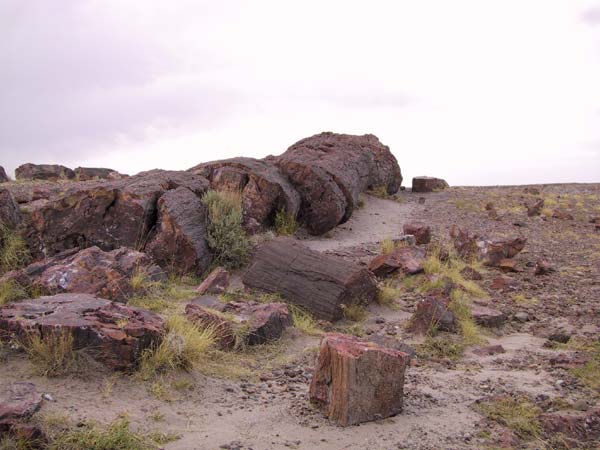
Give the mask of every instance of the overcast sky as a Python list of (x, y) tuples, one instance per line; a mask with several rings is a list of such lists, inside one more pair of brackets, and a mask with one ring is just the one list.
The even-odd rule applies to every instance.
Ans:
[(445, 177), (451, 184), (517, 184), (543, 182), (600, 182), (600, 1), (570, 0), (361, 0), (246, 1), (0, 0), (0, 163), (10, 172), (24, 162), (110, 167), (129, 174), (152, 168), (185, 169), (203, 161), (242, 155), (258, 157), (280, 153), (297, 140), (322, 131), (375, 134), (395, 153), (406, 179), (423, 174)]

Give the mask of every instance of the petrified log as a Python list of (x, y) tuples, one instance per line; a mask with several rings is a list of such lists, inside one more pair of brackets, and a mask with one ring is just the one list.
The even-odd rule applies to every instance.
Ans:
[(42, 339), (50, 333), (70, 333), (73, 337), (75, 350), (84, 349), (93, 357), (111, 368), (119, 370), (130, 369), (138, 364), (143, 350), (159, 342), (164, 330), (164, 321), (159, 315), (143, 309), (127, 306), (87, 294), (58, 294), (6, 305), (0, 309), (0, 340), (26, 339), (30, 333), (38, 333)]
[(74, 171), (76, 179), (80, 181), (84, 181), (98, 179), (119, 179), (123, 176), (120, 173), (112, 169), (106, 168), (99, 168), (77, 167)]
[(159, 280), (164, 278), (164, 273), (146, 254), (124, 247), (109, 252), (105, 252), (94, 246), (80, 251), (76, 249), (68, 250), (54, 257), (33, 263), (22, 269), (11, 271), (0, 278), (0, 283), (13, 280), (32, 291), (38, 291), (46, 295), (51, 295), (61, 293), (85, 293), (92, 294), (105, 298), (125, 302), (133, 293), (131, 279), (137, 270), (143, 270), (150, 280)]
[(289, 147), (287, 151), (280, 156), (271, 158), (288, 178), (300, 194), (302, 201), (300, 217), (312, 234), (322, 234), (350, 218), (357, 203), (359, 194), (368, 189), (382, 186), (390, 195), (398, 191), (402, 180), (400, 168), (393, 154), (373, 135), (358, 136), (326, 132), (302, 140)]
[(342, 305), (349, 306), (356, 303), (370, 303), (376, 297), (377, 289), (374, 277), (368, 270), (344, 260), (316, 252), (289, 238), (277, 238), (260, 246), (242, 279), (245, 285), (251, 287), (282, 295), (288, 300), (306, 309), (319, 319), (330, 320), (340, 319), (344, 313)]
[(328, 418), (343, 426), (347, 426), (388, 417), (400, 413), (403, 406), (403, 390), (405, 370), (410, 357), (402, 351), (381, 347), (375, 343), (362, 341), (353, 336), (331, 333), (324, 336), (321, 343), (317, 366), (310, 387), (310, 400), (317, 405)]
[(200, 275), (208, 268), (212, 260), (207, 240), (207, 229), (206, 225), (207, 215), (206, 208), (199, 197), (187, 188), (183, 186), (163, 194), (158, 201), (158, 221), (154, 235), (146, 246), (146, 250), (158, 264), (174, 272), (181, 273), (194, 272)]
[(20, 166), (15, 170), (15, 175), (17, 180), (48, 180), (71, 179), (75, 178), (75, 174), (73, 170), (62, 165), (36, 164), (28, 163)]
[(188, 170), (209, 179), (212, 189), (219, 190), (238, 190), (242, 192), (243, 215), (243, 223), (246, 230), (250, 232), (257, 232), (273, 224), (276, 214), (280, 210), (284, 210), (293, 217), (297, 216), (300, 206), (300, 199), (299, 195), (290, 182), (280, 173), (278, 168), (271, 161), (241, 157), (200, 164)]
[(450, 186), (448, 184), (445, 180), (439, 178), (423, 176), (414, 177), (412, 181), (412, 192), (424, 193), (437, 191), (442, 190)]

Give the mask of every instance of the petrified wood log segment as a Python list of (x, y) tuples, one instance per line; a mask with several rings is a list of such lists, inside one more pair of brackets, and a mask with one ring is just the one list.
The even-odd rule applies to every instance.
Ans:
[(310, 400), (317, 405), (328, 418), (343, 426), (347, 426), (388, 417), (401, 412), (403, 405), (403, 390), (405, 370), (410, 358), (408, 354), (397, 350), (381, 347), (375, 343), (362, 341), (353, 336), (332, 333), (326, 335), (322, 340), (316, 369), (310, 387)]
[(15, 171), (16, 180), (51, 180), (55, 181), (61, 179), (73, 179), (75, 176), (75, 172), (71, 169), (61, 165), (41, 164), (36, 164), (29, 163), (19, 166)]
[(112, 368), (120, 370), (130, 369), (138, 364), (143, 350), (159, 342), (164, 330), (164, 321), (160, 316), (140, 308), (130, 307), (86, 294), (60, 294), (41, 298), (9, 304), (0, 309), (0, 340), (27, 339), (28, 333), (39, 333), (42, 339), (50, 333), (69, 333), (73, 336), (75, 349), (86, 349), (94, 358)]
[(417, 177), (414, 177), (412, 181), (412, 191), (415, 192), (424, 193), (431, 192), (439, 190), (443, 190), (449, 186), (445, 180), (433, 177), (421, 176)]
[(244, 221), (244, 227), (251, 232), (255, 232), (273, 224), (277, 211), (283, 210), (295, 217), (298, 213), (300, 206), (300, 197), (288, 179), (281, 174), (276, 166), (271, 161), (242, 157), (203, 163), (188, 170), (205, 177), (209, 180), (213, 189), (220, 190), (240, 190), (242, 194)]
[(277, 238), (260, 246), (243, 278), (243, 282), (247, 286), (283, 295), (286, 299), (306, 309), (319, 319), (334, 320), (341, 318), (343, 314), (342, 305), (348, 306), (355, 303), (369, 303), (376, 297), (377, 289), (374, 277), (368, 270), (344, 260), (316, 252), (289, 238)]
[(370, 188), (383, 186), (390, 195), (399, 189), (402, 179), (400, 168), (393, 154), (373, 135), (358, 136), (326, 132), (302, 140), (296, 143), (280, 156), (271, 158), (297, 189), (302, 199), (301, 218), (312, 234), (322, 234), (340, 223), (349, 219), (358, 201), (359, 194)]

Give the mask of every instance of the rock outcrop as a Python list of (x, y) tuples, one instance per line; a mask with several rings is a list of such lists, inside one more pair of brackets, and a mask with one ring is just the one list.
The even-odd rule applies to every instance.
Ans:
[(251, 233), (260, 231), (273, 225), (277, 211), (284, 210), (293, 217), (297, 217), (300, 207), (300, 196), (286, 177), (282, 175), (276, 165), (269, 161), (243, 157), (205, 163), (196, 166), (188, 170), (210, 180), (211, 188), (217, 190), (232, 190), (241, 191), (243, 208), (243, 224), (245, 229)]
[(99, 168), (77, 167), (74, 171), (75, 177), (77, 180), (82, 181), (94, 180), (103, 179), (119, 179), (123, 177), (120, 173), (112, 169), (104, 168)]
[(0, 167), (0, 183), (4, 183), (10, 181), (10, 179), (6, 173), (4, 168), (1, 165)]
[(214, 328), (221, 348), (228, 350), (238, 346), (263, 344), (280, 338), (285, 328), (292, 325), (292, 318), (287, 306), (283, 303), (261, 303), (254, 301), (244, 301), (224, 302), (215, 297), (209, 296), (202, 296), (186, 305), (186, 314), (189, 320), (202, 326)]
[(21, 223), (22, 219), (19, 207), (15, 201), (10, 191), (6, 189), (0, 187), (0, 224), (12, 229)]
[(327, 320), (337, 320), (343, 316), (343, 305), (348, 306), (357, 303), (370, 303), (375, 299), (377, 292), (376, 282), (372, 274), (367, 270), (342, 259), (322, 254), (309, 249), (298, 242), (287, 238), (278, 238), (260, 245), (249, 267), (242, 277), (243, 283), (249, 287), (261, 289), (268, 292), (281, 294), (289, 301), (305, 308), (317, 318)]
[(321, 342), (320, 351), (314, 375), (310, 387), (310, 400), (320, 408), (324, 415), (341, 426), (347, 426), (385, 418), (402, 412), (405, 369), (409, 361), (409, 355), (401, 351), (382, 347), (374, 343), (362, 341), (354, 336), (333, 333), (325, 335)]
[(402, 180), (400, 168), (393, 154), (373, 135), (358, 136), (326, 132), (302, 140), (294, 144), (280, 156), (271, 158), (299, 192), (301, 199), (300, 219), (312, 234), (322, 234), (349, 219), (358, 202), (358, 195), (369, 188), (382, 187), (390, 194), (397, 192)]
[(412, 179), (412, 192), (419, 193), (425, 193), (437, 191), (442, 190), (450, 186), (448, 184), (445, 180), (439, 178), (424, 176), (419, 176)]
[(61, 165), (52, 164), (36, 164), (28, 163), (20, 166), (15, 170), (15, 175), (17, 180), (50, 180), (55, 181), (63, 179), (75, 179), (75, 172), (71, 169)]
[(73, 338), (75, 350), (84, 349), (95, 359), (116, 370), (126, 370), (134, 368), (139, 362), (143, 350), (159, 342), (164, 331), (163, 319), (158, 315), (140, 308), (130, 307), (86, 294), (61, 294), (9, 304), (0, 309), (0, 340), (26, 340), (30, 333), (38, 333), (42, 339), (51, 333), (70, 333)]
[(147, 256), (143, 253), (124, 247), (108, 252), (103, 251), (97, 247), (93, 246), (83, 250), (74, 249), (68, 250), (51, 258), (36, 262), (22, 269), (11, 271), (0, 278), (0, 283), (13, 280), (30, 291), (36, 291), (48, 295), (63, 293), (82, 293), (93, 294), (103, 298), (124, 302), (133, 294), (131, 279), (137, 271), (143, 271), (149, 280), (159, 281), (165, 277), (163, 271)]

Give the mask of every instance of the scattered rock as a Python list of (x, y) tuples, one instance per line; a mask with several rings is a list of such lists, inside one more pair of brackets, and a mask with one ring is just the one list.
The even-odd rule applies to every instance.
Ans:
[(305, 308), (317, 318), (327, 320), (337, 320), (343, 316), (342, 305), (349, 306), (358, 302), (366, 304), (372, 302), (377, 294), (376, 280), (368, 270), (345, 260), (311, 250), (294, 240), (287, 238), (277, 238), (261, 245), (256, 252), (249, 267), (242, 277), (243, 283), (247, 286), (283, 295), (287, 300)]
[(466, 266), (460, 272), (463, 277), (468, 280), (479, 281), (483, 279), (483, 277), (481, 273), (471, 267), (467, 266)]
[(433, 329), (440, 331), (456, 332), (458, 323), (455, 315), (448, 307), (450, 300), (446, 298), (434, 296), (430, 296), (417, 302), (416, 310), (411, 319), (409, 329), (414, 332), (421, 334), (427, 334)]
[(403, 226), (403, 231), (405, 235), (412, 235), (415, 237), (417, 245), (428, 244), (431, 240), (431, 227), (423, 223), (419, 222), (411, 222)]
[(574, 217), (569, 213), (562, 209), (557, 208), (553, 210), (552, 217), (561, 220), (574, 220)]
[(398, 270), (408, 275), (413, 275), (422, 272), (426, 253), (423, 249), (417, 247), (401, 246), (394, 249), (392, 252), (375, 257), (369, 264), (369, 270), (378, 277), (384, 277)]
[(3, 395), (0, 399), (0, 442), (4, 436), (16, 434), (20, 436), (19, 429), (40, 409), (42, 401), (42, 397), (37, 391), (35, 384), (28, 382), (16, 382), (4, 387)]
[(208, 294), (220, 294), (226, 291), (229, 285), (229, 272), (223, 267), (219, 266), (214, 269), (197, 288), (196, 292), (201, 295)]
[(553, 434), (560, 433), (562, 436), (582, 442), (597, 442), (600, 438), (600, 408), (594, 408), (584, 412), (566, 411), (560, 411), (541, 414), (540, 418), (544, 431), (548, 434)]
[(74, 350), (85, 349), (95, 359), (102, 362), (112, 369), (121, 370), (131, 369), (138, 364), (143, 350), (159, 342), (163, 333), (164, 323), (162, 318), (156, 314), (139, 308), (130, 307), (88, 294), (58, 294), (6, 305), (0, 309), (0, 340), (25, 339), (29, 333), (39, 333), (42, 338), (50, 333), (62, 332), (71, 333), (74, 339)]
[(37, 164), (28, 163), (20, 166), (15, 170), (15, 175), (17, 180), (47, 180), (56, 181), (62, 179), (75, 179), (75, 173), (73, 170), (61, 165)]
[(374, 343), (362, 341), (353, 336), (331, 333), (322, 338), (317, 366), (310, 387), (310, 399), (331, 420), (342, 426), (347, 426), (384, 418), (400, 413), (403, 406), (403, 396), (404, 376), (409, 357), (405, 352), (381, 347)]
[(479, 249), (479, 256), (487, 266), (498, 267), (502, 265), (506, 267), (510, 267), (510, 271), (514, 269), (514, 265), (505, 261), (514, 257), (524, 249), (527, 240), (523, 238), (516, 238), (511, 240), (497, 241), (484, 241), (478, 244)]
[(360, 193), (372, 188), (383, 187), (389, 195), (397, 192), (402, 181), (400, 168), (393, 154), (373, 135), (358, 136), (326, 132), (302, 140), (289, 147), (287, 151), (279, 156), (270, 158), (290, 181), (299, 193), (301, 198), (300, 220), (306, 224), (308, 231), (312, 234), (320, 235), (349, 219), (358, 203)]
[(204, 296), (194, 300), (186, 306), (186, 315), (192, 321), (207, 326), (215, 326), (220, 344), (223, 349), (231, 349), (237, 345), (257, 345), (279, 339), (287, 327), (292, 325), (292, 317), (285, 303), (261, 303), (253, 301), (223, 302), (213, 296)]
[(534, 187), (528, 186), (523, 189), (523, 192), (527, 194), (534, 195), (540, 195), (540, 191), (539, 189)]
[(542, 199), (534, 199), (536, 200), (531, 203), (526, 203), (525, 206), (527, 210), (527, 215), (530, 217), (539, 216), (544, 206), (544, 200)]
[(448, 184), (445, 180), (437, 178), (424, 176), (420, 176), (412, 178), (412, 192), (426, 193), (431, 192), (442, 190), (450, 186)]
[(146, 247), (146, 251), (151, 255), (158, 264), (174, 272), (182, 274), (192, 272), (200, 275), (208, 268), (212, 260), (212, 256), (207, 241), (207, 211), (199, 196), (186, 187), (181, 187), (165, 192), (158, 201), (158, 221), (156, 225), (156, 231), (152, 233), (150, 240)]
[(493, 345), (489, 346), (483, 347), (478, 347), (474, 349), (473, 348), (473, 353), (479, 356), (493, 356), (493, 355), (505, 353), (505, 349), (500, 345)]
[(14, 199), (10, 191), (6, 189), (0, 187), (0, 224), (3, 224), (11, 229), (14, 228), (22, 222), (22, 216), (20, 212), (19, 208)]
[(496, 266), (497, 267), (504, 272), (521, 272), (522, 270), (517, 266), (517, 262), (516, 261), (512, 259), (504, 258), (499, 261)]
[(478, 325), (486, 327), (499, 327), (504, 323), (506, 319), (506, 315), (500, 311), (490, 308), (477, 305), (473, 305), (471, 309), (471, 313), (473, 318)]
[(92, 168), (78, 167), (74, 170), (75, 178), (80, 181), (85, 181), (103, 179), (119, 179), (123, 177), (120, 173), (114, 170), (106, 168)]
[(526, 312), (522, 312), (522, 311), (514, 314), (515, 321), (516, 320), (520, 322), (525, 322), (529, 321), (529, 316)]
[(4, 168), (1, 165), (0, 168), (0, 183), (10, 182), (10, 178), (7, 175)]
[(554, 272), (554, 268), (552, 267), (548, 261), (541, 259), (535, 263), (534, 273), (538, 276), (545, 275), (551, 274), (550, 273)]
[(150, 281), (164, 280), (164, 274), (160, 267), (153, 264), (151, 259), (143, 253), (124, 247), (109, 252), (105, 252), (94, 246), (80, 251), (76, 249), (68, 250), (54, 257), (33, 263), (24, 268), (10, 272), (0, 278), (0, 283), (9, 280), (14, 280), (24, 287), (28, 287), (30, 291), (39, 291), (47, 296), (60, 293), (82, 293), (93, 294), (103, 298), (125, 302), (133, 293), (131, 279), (138, 270), (143, 270)]
[(496, 276), (492, 281), (491, 286), (490, 284), (491, 289), (505, 291), (512, 290), (516, 290), (518, 287), (518, 283), (515, 279), (505, 276)]
[(276, 165), (270, 161), (241, 157), (224, 160), (203, 163), (188, 170), (192, 172), (201, 175), (209, 180), (213, 190), (233, 190), (242, 192), (243, 216), (243, 223), (246, 230), (252, 233), (258, 232), (272, 226), (277, 212), (283, 210), (295, 218), (300, 210), (300, 196), (290, 182), (279, 171)]

